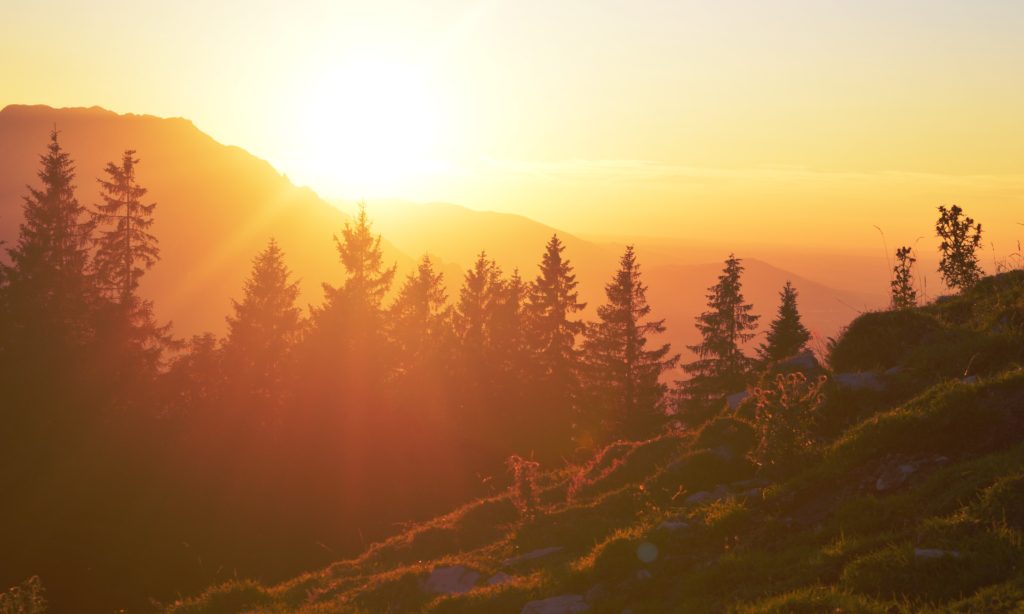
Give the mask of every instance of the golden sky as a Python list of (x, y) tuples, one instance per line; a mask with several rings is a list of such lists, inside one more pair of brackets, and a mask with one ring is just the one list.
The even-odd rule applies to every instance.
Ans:
[(896, 242), (908, 243), (929, 233), (935, 205), (956, 202), (990, 227), (989, 238), (1010, 252), (1024, 214), (1024, 1), (667, 1), (606, 0), (424, 1), (179, 2), (6, 0), (0, 10), (0, 103), (40, 103), (58, 106), (102, 106), (116, 111), (187, 117), (221, 142), (242, 146), (327, 197), (456, 202), (470, 207), (518, 212), (577, 233), (720, 238), (817, 246), (877, 245), (876, 223)]

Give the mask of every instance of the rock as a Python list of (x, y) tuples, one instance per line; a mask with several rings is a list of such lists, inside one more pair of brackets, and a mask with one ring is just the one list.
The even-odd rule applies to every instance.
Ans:
[(426, 592), (437, 594), (458, 594), (467, 592), (473, 589), (482, 576), (479, 572), (462, 566), (452, 566), (435, 568), (423, 583), (423, 587)]
[(732, 448), (728, 446), (718, 446), (710, 450), (712, 453), (723, 461), (730, 462), (735, 459), (736, 455)]
[(532, 601), (527, 603), (521, 611), (521, 614), (574, 614), (587, 611), (589, 607), (583, 596), (574, 594), (567, 594), (540, 600)]
[(684, 520), (665, 520), (657, 526), (658, 530), (670, 532), (677, 532), (686, 529), (690, 527), (690, 523)]
[(718, 484), (713, 491), (699, 491), (687, 497), (684, 502), (690, 505), (701, 505), (724, 498), (730, 494), (729, 488), (726, 485)]
[(762, 488), (768, 486), (770, 483), (762, 479), (752, 479), (742, 480), (728, 484), (728, 489), (735, 491), (747, 491), (756, 488)]
[(971, 375), (973, 376), (968, 376), (961, 379), (961, 383), (966, 384), (974, 384), (979, 381), (979, 377), (976, 375)]
[(957, 551), (952, 551), (940, 549), (922, 548), (914, 548), (914, 557), (918, 560), (935, 560), (949, 557), (950, 558), (960, 558), (961, 554)]
[(789, 358), (778, 362), (774, 367), (775, 371), (789, 372), (793, 371), (810, 372), (816, 371), (820, 369), (820, 364), (812, 351), (807, 350)]
[(892, 377), (896, 376), (900, 374), (905, 370), (902, 365), (898, 365), (890, 368), (885, 371), (883, 375), (887, 377)]
[(763, 489), (755, 487), (745, 491), (738, 492), (736, 495), (737, 497), (746, 498), (761, 498), (762, 496)]
[(885, 469), (875, 482), (875, 489), (879, 492), (887, 492), (903, 486), (911, 475), (917, 472), (920, 467), (914, 463), (904, 463), (899, 465)]
[(513, 576), (510, 575), (504, 572), (499, 571), (495, 574), (486, 580), (487, 585), (492, 586), (504, 584), (513, 580)]
[(564, 547), (558, 546), (539, 549), (504, 560), (501, 566), (508, 567), (514, 567), (530, 561), (552, 555), (562, 551)]
[(726, 402), (730, 410), (736, 410), (750, 395), (749, 391), (743, 391), (731, 394), (725, 397)]
[(589, 589), (588, 589), (584, 596), (584, 599), (587, 603), (592, 605), (606, 599), (609, 595), (608, 589), (602, 584), (596, 584)]
[(946, 456), (937, 455), (923, 458), (904, 460), (900, 462), (894, 463), (882, 470), (874, 484), (875, 490), (879, 492), (888, 492), (901, 487), (915, 474), (919, 472), (922, 468), (946, 465), (950, 461)]
[(701, 505), (715, 500), (716, 499), (715, 495), (708, 491), (699, 491), (689, 496), (683, 501), (689, 505)]
[(839, 387), (855, 391), (867, 390), (878, 391), (884, 391), (885, 385), (881, 378), (876, 374), (872, 372), (854, 372), (848, 373), (837, 374), (833, 376), (833, 380)]

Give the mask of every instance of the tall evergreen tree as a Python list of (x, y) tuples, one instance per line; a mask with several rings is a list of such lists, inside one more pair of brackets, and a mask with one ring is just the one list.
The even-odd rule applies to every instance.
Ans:
[(891, 289), (891, 308), (895, 310), (909, 309), (917, 306), (917, 292), (913, 285), (913, 278), (912, 269), (917, 260), (912, 254), (912, 249), (908, 246), (904, 246), (897, 249), (896, 254), (896, 263), (893, 270), (893, 277), (890, 283)]
[(323, 305), (311, 311), (312, 328), (306, 339), (306, 372), (317, 379), (314, 392), (336, 397), (341, 388), (358, 403), (364, 404), (368, 398), (378, 395), (382, 384), (388, 375), (389, 349), (385, 332), (383, 301), (391, 287), (397, 266), (385, 267), (380, 234), (374, 235), (364, 204), (360, 205), (355, 221), (346, 223), (341, 238), (334, 237), (340, 260), (345, 269), (345, 282), (339, 286), (323, 283), (325, 300)]
[(697, 328), (702, 337), (702, 343), (687, 347), (697, 355), (696, 361), (683, 365), (684, 371), (691, 375), (691, 380), (679, 383), (683, 397), (700, 402), (706, 402), (740, 390), (746, 385), (753, 361), (742, 352), (741, 345), (751, 340), (759, 318), (751, 313), (752, 305), (746, 303), (742, 293), (741, 276), (743, 269), (740, 259), (730, 254), (717, 284), (708, 289), (708, 310), (696, 317)]
[(528, 309), (530, 320), (530, 335), (536, 358), (536, 366), (545, 396), (550, 400), (552, 405), (563, 405), (562, 411), (567, 412), (577, 391), (578, 383), (579, 353), (576, 347), (576, 338), (583, 333), (586, 324), (572, 316), (586, 308), (586, 303), (580, 301), (577, 290), (578, 283), (570, 261), (563, 258), (564, 245), (556, 234), (548, 242), (540, 266), (540, 272), (530, 287)]
[(467, 358), (472, 362), (482, 360), (492, 343), (492, 322), (498, 307), (502, 301), (502, 288), (501, 271), (496, 262), (488, 258), (486, 252), (481, 252), (474, 263), (473, 268), (466, 272), (455, 311), (455, 329), (463, 352), (468, 354)]
[(407, 276), (390, 310), (389, 318), (393, 342), (396, 348), (399, 362), (406, 372), (439, 358), (438, 354), (443, 346), (447, 345), (450, 328), (450, 310), (442, 272), (436, 271), (429, 256), (424, 255), (415, 271)]
[(949, 287), (956, 290), (970, 289), (981, 277), (982, 273), (976, 253), (981, 244), (982, 226), (964, 214), (962, 208), (953, 204), (948, 210), (945, 206), (937, 207), (940, 215), (936, 225), (936, 233), (941, 240), (940, 249), (941, 257), (939, 269)]
[(94, 225), (75, 195), (75, 168), (70, 156), (59, 144), (58, 133), (55, 128), (51, 133), (46, 153), (40, 156), (40, 169), (37, 174), (42, 185), (38, 188), (28, 187), (29, 193), (24, 198), (24, 219), (21, 225), (17, 244), (8, 250), (10, 265), (0, 264), (5, 282), (6, 344), (10, 351), (46, 352), (47, 345), (67, 346), (84, 343), (91, 334), (91, 316), (95, 301), (95, 293), (88, 274), (89, 248)]
[(284, 253), (273, 238), (253, 260), (252, 270), (245, 282), (242, 301), (232, 300), (233, 314), (227, 317), (228, 331), (224, 346), (224, 360), (227, 375), (259, 399), (278, 400), (288, 371), (288, 364), (302, 326), (302, 314), (296, 303), (300, 292), (299, 282), (294, 280), (284, 260)]
[(124, 306), (129, 306), (135, 301), (139, 280), (146, 270), (150, 269), (159, 259), (158, 240), (149, 231), (153, 223), (153, 213), (157, 203), (144, 204), (141, 199), (147, 194), (147, 189), (139, 185), (136, 178), (136, 166), (139, 161), (135, 156), (135, 150), (125, 150), (120, 165), (110, 162), (105, 168), (108, 179), (99, 179), (103, 203), (97, 205), (94, 220), (101, 230), (97, 239), (97, 247), (93, 265), (100, 284), (114, 299)]
[(758, 350), (759, 357), (766, 362), (773, 362), (794, 356), (805, 348), (811, 337), (810, 333), (803, 324), (797, 306), (798, 292), (788, 280), (780, 293), (781, 300), (776, 319), (771, 324), (766, 336), (766, 343), (762, 343)]
[(156, 323), (151, 302), (141, 299), (137, 294), (139, 280), (159, 259), (158, 239), (148, 230), (153, 226), (156, 203), (142, 203), (148, 189), (139, 185), (136, 176), (137, 159), (134, 150), (125, 150), (120, 165), (110, 161), (105, 168), (107, 179), (99, 179), (102, 202), (93, 214), (93, 222), (99, 229), (93, 266), (94, 275), (100, 289), (113, 302), (103, 310), (99, 324), (107, 351), (108, 373), (123, 380), (135, 379), (147, 373), (153, 376), (165, 349), (173, 345), (169, 324), (162, 326)]
[(346, 223), (342, 233), (342, 239), (334, 238), (341, 262), (346, 270), (347, 277), (343, 286), (339, 289), (324, 283), (328, 303), (344, 300), (355, 309), (364, 310), (367, 315), (379, 316), (382, 308), (382, 303), (393, 282), (396, 270), (396, 264), (388, 267), (384, 265), (381, 235), (373, 235), (371, 223), (366, 212), (365, 204), (360, 203), (355, 223)]
[(651, 335), (660, 334), (666, 330), (664, 320), (648, 320), (651, 309), (646, 298), (646, 287), (642, 282), (640, 269), (633, 246), (629, 245), (620, 260), (620, 268), (605, 288), (607, 302), (597, 309), (598, 321), (587, 325), (583, 349), (588, 365), (588, 389), (594, 396), (592, 402), (603, 410), (603, 419), (609, 423), (615, 433), (630, 436), (649, 434), (664, 417), (664, 397), (667, 388), (660, 380), (661, 373), (677, 365), (679, 355), (672, 355), (669, 343), (647, 350)]

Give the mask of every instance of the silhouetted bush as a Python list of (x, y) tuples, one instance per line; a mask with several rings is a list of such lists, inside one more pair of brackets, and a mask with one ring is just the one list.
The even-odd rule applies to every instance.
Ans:
[(900, 310), (867, 313), (854, 320), (845, 330), (832, 347), (828, 358), (830, 366), (837, 372), (860, 371), (889, 368), (901, 364), (907, 355), (928, 336), (941, 330), (941, 326), (934, 316), (918, 310)]

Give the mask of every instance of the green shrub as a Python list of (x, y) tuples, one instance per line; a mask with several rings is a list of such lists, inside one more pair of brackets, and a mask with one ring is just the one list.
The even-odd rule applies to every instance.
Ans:
[(724, 456), (713, 450), (703, 449), (688, 453), (670, 465), (663, 471), (644, 483), (644, 488), (654, 496), (671, 498), (680, 493), (708, 490), (720, 484), (726, 484), (750, 478), (755, 474), (755, 467), (748, 459)]
[(721, 416), (711, 420), (704, 424), (698, 433), (695, 442), (695, 447), (711, 449), (723, 447), (728, 448), (738, 457), (746, 456), (757, 444), (758, 440), (755, 428), (750, 422), (738, 418), (726, 416)]
[(786, 375), (779, 375), (770, 383), (755, 388), (756, 410), (755, 424), (758, 432), (758, 444), (753, 456), (761, 466), (778, 475), (783, 475), (793, 470), (808, 458), (815, 446), (812, 426), (815, 414), (822, 401), (822, 389), (825, 383), (825, 377), (810, 382), (802, 373), (797, 372)]
[(888, 368), (901, 364), (907, 355), (911, 351), (930, 335), (937, 333), (942, 327), (935, 317), (919, 309), (864, 313), (852, 322), (832, 347), (828, 357), (829, 364), (835, 372), (862, 371)]
[(41, 580), (38, 576), (34, 576), (0, 594), (0, 614), (42, 614), (46, 609), (46, 602), (43, 596), (44, 590)]

